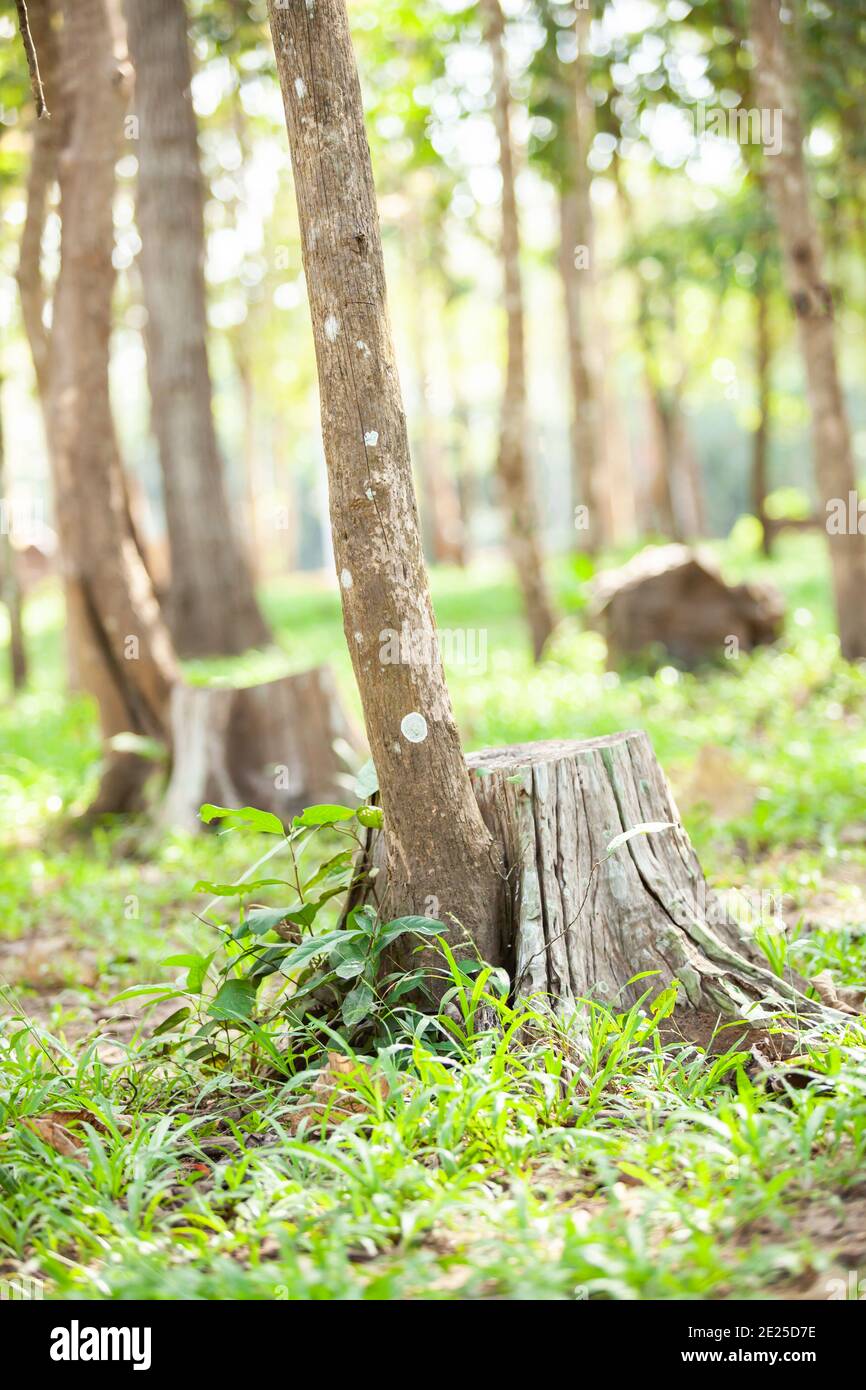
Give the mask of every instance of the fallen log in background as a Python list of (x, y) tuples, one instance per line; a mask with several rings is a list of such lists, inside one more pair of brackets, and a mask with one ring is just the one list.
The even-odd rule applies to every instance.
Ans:
[(643, 654), (659, 646), (687, 667), (708, 659), (729, 656), (775, 640), (780, 635), (784, 608), (782, 597), (772, 585), (761, 583), (728, 585), (709, 551), (676, 545), (645, 548), (620, 568), (599, 574), (593, 584), (588, 617), (590, 624), (604, 635), (612, 662), (626, 656)]

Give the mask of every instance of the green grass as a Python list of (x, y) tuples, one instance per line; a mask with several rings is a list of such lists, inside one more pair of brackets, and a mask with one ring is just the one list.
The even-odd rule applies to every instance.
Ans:
[[(172, 953), (216, 948), (195, 881), (236, 878), (261, 851), (248, 835), (161, 837), (145, 825), (107, 828), (84, 840), (70, 830), (69, 813), (85, 804), (98, 772), (98, 738), (89, 702), (61, 696), (60, 605), (50, 590), (31, 604), (28, 619), (35, 671), (32, 693), (0, 707), (0, 970), (12, 988), (0, 987), (0, 1278), (22, 1273), (45, 1278), (49, 1296), (145, 1298), (751, 1298), (822, 1289), (862, 1251), (862, 1171), (866, 1138), (866, 1032), (858, 1020), (822, 1036), (800, 1037), (795, 1071), (769, 1082), (730, 1030), (716, 1056), (661, 1034), (653, 1011), (581, 1014), (568, 1034), (542, 1016), (519, 1020), (499, 1005), (506, 1034), (485, 1032), (472, 1014), (364, 1057), (351, 1088), (351, 1113), (323, 1126), (314, 1074), (271, 1075), (257, 1047), (232, 1040), (230, 1067), (194, 1062), (153, 1032), (144, 999), (108, 1003), (119, 991), (181, 976), (159, 963)], [(448, 675), (466, 745), (471, 748), (548, 737), (584, 737), (626, 727), (645, 727), (685, 807), (685, 820), (711, 881), (784, 895), (790, 923), (785, 959), (812, 977), (826, 969), (845, 985), (866, 980), (866, 849), (866, 673), (840, 662), (832, 634), (824, 555), (816, 539), (786, 538), (771, 566), (731, 542), (720, 551), (731, 577), (771, 576), (788, 598), (787, 632), (779, 646), (698, 672), (606, 672), (602, 642), (580, 627), (581, 584), (565, 558), (553, 570), (567, 621), (540, 668), (530, 665), (516, 595), (505, 571), (492, 566), (432, 576), (440, 627), (487, 634), (485, 674), (453, 662)], [(280, 647), (243, 663), (199, 665), (193, 679), (257, 679), (326, 659), (334, 664), (347, 701), (355, 701), (336, 595), (307, 579), (274, 583), (264, 596)], [(61, 1112), (87, 1112), (67, 1126), (82, 1154), (64, 1157), (22, 1121)], [(721, 805), (711, 778), (694, 782), (708, 747), (721, 757), (737, 795)]]

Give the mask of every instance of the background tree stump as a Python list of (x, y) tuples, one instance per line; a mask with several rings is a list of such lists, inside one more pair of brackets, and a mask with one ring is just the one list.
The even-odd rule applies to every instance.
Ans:
[[(476, 752), (467, 758), (478, 803), (503, 860), (506, 885), (499, 958), (491, 963), (507, 968), (515, 997), (545, 996), (557, 1011), (566, 1013), (582, 998), (626, 1008), (650, 989), (655, 996), (675, 978), (681, 984), (679, 1007), (759, 1023), (780, 1011), (807, 1016), (821, 1008), (802, 993), (803, 981), (781, 980), (771, 973), (761, 955), (725, 916), (720, 901), (709, 890), (647, 736), (640, 730), (583, 741), (547, 741)], [(367, 862), (379, 866), (374, 892), (381, 911), (391, 915), (388, 901), (386, 830), (378, 839), (368, 836)], [(669, 828), (634, 833), (610, 851), (611, 842), (640, 826), (661, 824)], [(356, 890), (353, 906), (372, 888)], [(453, 941), (460, 942), (459, 924), (454, 924)]]
[(246, 687), (197, 687), (179, 683), (173, 688), (171, 705), (172, 773), (161, 815), (164, 824), (189, 830), (200, 828), (199, 809), (204, 802), (233, 806), (250, 805), (270, 811), (287, 821), (309, 804), (346, 800), (348, 764), (354, 754), (360, 755), (364, 742), (342, 707), (330, 668), (322, 666), (265, 683)]
[(641, 653), (659, 644), (684, 665), (693, 665), (708, 658), (735, 654), (775, 640), (779, 636), (784, 609), (782, 597), (770, 584), (727, 585), (710, 553), (680, 545), (645, 548), (621, 568), (603, 573), (595, 580), (589, 614), (590, 623), (606, 637), (611, 660)]

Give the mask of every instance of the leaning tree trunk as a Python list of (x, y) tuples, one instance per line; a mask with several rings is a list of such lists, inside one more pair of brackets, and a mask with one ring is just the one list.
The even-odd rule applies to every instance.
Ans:
[(138, 222), (142, 240), (141, 267), (147, 326), (145, 334), (153, 426), (159, 444), (171, 556), (171, 582), (165, 610), (176, 648), (182, 657), (239, 653), (271, 638), (256, 601), (251, 574), (229, 505), (214, 424), (206, 343), (203, 200), (195, 118), (190, 95), (191, 75), (184, 0), (127, 0), (130, 49), (136, 72), (136, 102), (140, 124), (138, 144), (139, 176)]
[[(82, 684), (97, 699), (105, 740), (126, 732), (161, 738), (167, 736), (169, 688), (176, 674), (173, 653), (146, 570), (133, 537), (109, 396), (108, 367), (114, 270), (112, 266), (114, 171), (126, 98), (125, 70), (114, 46), (111, 11), (106, 0), (64, 0), (61, 45), (62, 98), (69, 112), (68, 140), (59, 161), (62, 224), (61, 265), (55, 296), (48, 368), (51, 446), (56, 470), (58, 519), (69, 603), (66, 621), (76, 643)], [(123, 811), (137, 805), (147, 767), (143, 759), (107, 748), (107, 763), (94, 812)]]
[[(473, 795), (446, 686), (421, 547), (409, 449), (387, 307), (381, 241), (361, 95), (344, 0), (269, 0), (268, 8), (288, 130), (318, 368), (335, 560), (340, 579), (345, 631), (359, 688), (385, 816), (392, 911), (426, 913), (459, 923), (486, 956), (497, 959), (501, 882), (490, 838)], [(394, 663), (383, 658), (383, 633), (402, 633), (405, 624), (412, 638)]]
[[(760, 107), (781, 113), (782, 139), (780, 152), (766, 160), (766, 180), (774, 206), (784, 258), (787, 284), (797, 319), (811, 407), (815, 465), (819, 490), (826, 504), (839, 498), (845, 506), (857, 489), (849, 423), (837, 365), (832, 292), (823, 277), (823, 252), (820, 235), (810, 207), (808, 182), (802, 147), (802, 132), (786, 50), (786, 38), (780, 15), (780, 0), (751, 0), (751, 35), (756, 57), (756, 83)], [(866, 540), (854, 527), (829, 537), (830, 563), (842, 654), (850, 660), (866, 658)]]
[(519, 227), (511, 127), (509, 83), (503, 37), (505, 20), (498, 0), (483, 0), (486, 35), (493, 63), (494, 117), (499, 145), (499, 165), (502, 178), (502, 252), (507, 323), (507, 366), (503, 397), (498, 466), (498, 474), (507, 515), (511, 550), (527, 614), (534, 656), (539, 659), (557, 620), (545, 580), (538, 511), (527, 449), (526, 356), (523, 289), (521, 277)]

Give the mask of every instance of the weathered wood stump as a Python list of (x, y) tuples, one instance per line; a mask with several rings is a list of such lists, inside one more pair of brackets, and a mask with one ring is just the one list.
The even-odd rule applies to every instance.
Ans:
[[(725, 915), (706, 882), (646, 733), (631, 731), (585, 741), (548, 741), (472, 753), (467, 759), (480, 809), (501, 854), (506, 885), (499, 961), (509, 972), (515, 997), (544, 996), (557, 1011), (567, 1013), (585, 999), (625, 1008), (650, 989), (654, 996), (674, 979), (681, 983), (680, 1007), (759, 1023), (782, 1010), (808, 1016), (818, 1009), (793, 982), (778, 979)], [(386, 851), (381, 839), (368, 842), (368, 861), (380, 866), (375, 880), (377, 901), (387, 910)], [(612, 849), (611, 842), (640, 826), (666, 825), (665, 829), (634, 832)]]
[(780, 633), (785, 604), (773, 585), (753, 583), (733, 586), (725, 582), (711, 553), (681, 545), (646, 548), (620, 568), (600, 574), (594, 581), (588, 617), (591, 625), (605, 635), (611, 660), (643, 653), (659, 644), (674, 658), (688, 667), (715, 656), (732, 655), (775, 640)]
[(171, 717), (173, 760), (171, 777), (160, 817), (165, 825), (192, 830), (202, 827), (197, 813), (204, 802), (233, 806), (251, 805), (272, 812), (286, 821), (310, 804), (345, 800), (348, 781), (347, 758), (361, 751), (363, 741), (341, 705), (331, 670), (323, 666), (250, 687), (198, 687), (177, 683), (172, 692)]

